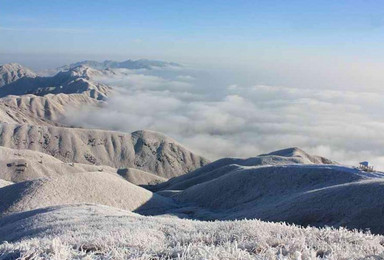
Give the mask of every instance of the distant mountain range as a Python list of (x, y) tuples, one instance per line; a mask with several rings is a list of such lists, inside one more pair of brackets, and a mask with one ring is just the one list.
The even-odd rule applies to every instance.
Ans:
[[(80, 63), (76, 66), (63, 71), (59, 71), (56, 75), (49, 77), (38, 76), (30, 70), (18, 64), (8, 64), (1, 66), (2, 76), (7, 79), (7, 84), (0, 87), (0, 139), (3, 146), (8, 146), (17, 148), (37, 150), (53, 155), (65, 161), (107, 165), (117, 168), (131, 167), (143, 170), (148, 172), (130, 170), (121, 172), (121, 176), (141, 184), (153, 183), (186, 173), (210, 162), (202, 157), (191, 152), (164, 135), (154, 132), (140, 131), (130, 134), (119, 133), (110, 131), (98, 131), (83, 129), (63, 128), (62, 120), (65, 116), (65, 111), (69, 108), (74, 109), (89, 106), (99, 107), (103, 105), (113, 90), (109, 86), (96, 82), (95, 78), (113, 73), (102, 69), (95, 69)], [(172, 63), (156, 61), (139, 60), (133, 62), (139, 64), (164, 66)], [(8, 130), (15, 126), (13, 134), (22, 136), (9, 137)], [(44, 132), (41, 126), (45, 126), (48, 131), (43, 134), (48, 140), (37, 137)], [(56, 138), (60, 138), (61, 142), (50, 142)], [(26, 143), (17, 140), (33, 140)], [(101, 144), (107, 145), (101, 150)], [(105, 64), (113, 64), (113, 62), (105, 62)], [(35, 132), (37, 136), (29, 136)], [(160, 177), (152, 176), (151, 172)], [(100, 134), (104, 137), (98, 140)], [(51, 135), (55, 132), (55, 137)]]
[(59, 122), (64, 116), (65, 109), (69, 107), (73, 108), (80, 107), (84, 105), (97, 105), (106, 100), (113, 90), (111, 87), (97, 81), (99, 77), (107, 77), (116, 72), (112, 71), (117, 68), (138, 69), (148, 69), (172, 67), (181, 67), (178, 63), (141, 59), (139, 60), (128, 60), (121, 62), (113, 61), (109, 60), (101, 62), (87, 60), (60, 67), (53, 76), (41, 76), (31, 70), (16, 63), (5, 64), (0, 66), (0, 122), (23, 124), (53, 125), (60, 126)]
[(133, 60), (128, 60), (120, 62), (116, 61), (108, 60), (101, 62), (91, 60), (87, 60), (78, 62), (63, 66), (58, 68), (58, 70), (67, 70), (83, 65), (91, 68), (100, 70), (122, 68), (135, 70), (140, 69), (152, 69), (157, 68), (176, 67), (180, 67), (181, 65), (173, 62), (169, 62), (154, 60), (143, 59)]
[(100, 62), (89, 60), (78, 62), (63, 66), (58, 68), (56, 75), (44, 77), (38, 75), (31, 70), (16, 63), (11, 63), (0, 66), (0, 97), (4, 97), (8, 95), (18, 95), (33, 94), (39, 96), (43, 96), (47, 94), (56, 94), (63, 93), (68, 94), (88, 92), (90, 96), (99, 100), (104, 100), (107, 96), (110, 89), (106, 85), (90, 80), (95, 76), (101, 76), (105, 70), (122, 68), (134, 70), (141, 69), (145, 69), (149, 70), (159, 68), (180, 67), (181, 65), (177, 63), (153, 60), (140, 59), (138, 60), (128, 60), (120, 62), (116, 61), (108, 60)]
[(104, 100), (105, 100), (112, 90), (109, 86), (94, 81), (90, 79), (103, 73), (85, 66), (81, 66), (65, 71), (60, 71), (56, 75), (48, 77), (39, 76), (27, 68), (15, 63), (11, 63), (0, 66), (0, 105), (0, 122), (18, 124), (51, 125), (60, 125), (59, 121), (62, 119), (67, 108), (71, 107), (72, 109), (87, 105), (97, 106)]
[[(105, 99), (111, 89), (107, 86), (90, 80), (91, 76), (100, 73), (96, 70), (85, 66), (79, 66), (65, 71), (61, 71), (51, 77), (46, 77), (36, 76), (36, 74), (32, 74), (29, 70), (18, 65), (13, 65), (12, 68), (17, 68), (17, 70), (12, 71), (3, 69), (5, 68), (9, 68), (9, 65), (4, 65), (0, 67), (0, 71), (4, 71), (0, 76), (1, 78), (6, 78), (8, 83), (1, 86), (0, 89), (0, 97), (4, 97), (8, 95), (18, 95), (33, 94), (39, 96), (43, 96), (47, 94), (56, 94), (63, 93), (68, 94), (88, 92), (90, 96), (99, 100)], [(16, 75), (11, 79), (6, 75)]]

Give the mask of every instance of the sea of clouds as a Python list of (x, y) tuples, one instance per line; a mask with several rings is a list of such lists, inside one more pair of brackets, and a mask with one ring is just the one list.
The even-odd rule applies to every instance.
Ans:
[(140, 129), (148, 129), (161, 132), (174, 138), (182, 144), (212, 160), (224, 157), (249, 157), (287, 147), (299, 147), (310, 153), (321, 155), (351, 165), (357, 165), (359, 161), (369, 160), (378, 168), (384, 169), (384, 159), (382, 147), (384, 146), (384, 123), (382, 119), (384, 94), (377, 91), (370, 92), (358, 90), (322, 89), (311, 87), (292, 87), (258, 84), (256, 79), (254, 84), (249, 84), (249, 79), (244, 81), (223, 71), (206, 71), (190, 68), (175, 68), (133, 71), (120, 69), (96, 79), (114, 87), (115, 92), (101, 109), (88, 107), (83, 109), (81, 113), (68, 113), (67, 123), (86, 127), (107, 129), (131, 132)]

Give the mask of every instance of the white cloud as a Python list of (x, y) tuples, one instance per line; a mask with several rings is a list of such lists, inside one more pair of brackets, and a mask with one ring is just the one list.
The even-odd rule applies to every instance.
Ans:
[(301, 147), (309, 152), (325, 156), (349, 164), (355, 164), (363, 160), (369, 160), (384, 169), (384, 157), (381, 150), (384, 145), (384, 123), (382, 119), (384, 93), (347, 91), (339, 90), (322, 90), (262, 85), (248, 86), (234, 85), (209, 87), (215, 82), (212, 78), (207, 85), (202, 85), (197, 75), (193, 75), (194, 81), (185, 81), (182, 75), (188, 75), (186, 71), (179, 70), (163, 76), (157, 71), (157, 75), (150, 75), (152, 72), (121, 73), (103, 80), (109, 84), (116, 85), (117, 94), (111, 97), (107, 105), (102, 110), (89, 109), (81, 113), (72, 113), (78, 116), (66, 118), (70, 123), (90, 127), (103, 128), (126, 131), (132, 131), (140, 129), (149, 129), (162, 132), (174, 138), (195, 151), (212, 159), (229, 156), (234, 157), (248, 157), (278, 149), (293, 146)]
[(189, 75), (181, 75), (177, 76), (177, 80), (178, 79), (185, 81), (193, 81), (195, 78)]

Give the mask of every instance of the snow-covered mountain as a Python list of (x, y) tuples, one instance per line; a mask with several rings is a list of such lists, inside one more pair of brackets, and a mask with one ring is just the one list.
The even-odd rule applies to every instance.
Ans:
[(66, 94), (83, 93), (87, 92), (92, 97), (98, 100), (105, 100), (111, 90), (107, 85), (91, 81), (91, 76), (99, 73), (99, 72), (88, 67), (83, 66), (79, 66), (66, 71), (62, 71), (51, 77), (42, 77), (38, 76), (32, 77), (23, 77), (4, 85), (0, 89), (0, 97), (4, 97), (8, 95), (20, 95), (33, 94), (39, 96), (43, 96), (47, 94), (57, 94), (62, 93)]
[(188, 217), (208, 220), (223, 219), (251, 219), (255, 218), (268, 221), (283, 221), (303, 225), (344, 227), (362, 229), (368, 228), (375, 233), (384, 233), (384, 214), (381, 210), (384, 206), (382, 199), (384, 195), (384, 173), (378, 172), (366, 172), (356, 168), (339, 165), (325, 158), (310, 155), (297, 148), (289, 148), (247, 159), (235, 159), (227, 158), (216, 161), (192, 172), (172, 179), (153, 188), (160, 194), (171, 197), (183, 205), (190, 206), (185, 210), (180, 210), (181, 215), (185, 213)]
[(0, 164), (4, 166), (0, 174), (0, 179), (14, 183), (16, 183), (43, 178), (56, 178), (63, 175), (81, 172), (103, 172), (118, 176), (118, 169), (104, 165), (102, 166), (77, 163), (66, 163), (50, 155), (31, 150), (16, 149), (12, 149), (0, 146)]
[(83, 129), (47, 126), (26, 125), (0, 124), (0, 145), (14, 149), (27, 149), (42, 152), (53, 156), (65, 162), (70, 162), (100, 165), (105, 165), (117, 168), (125, 168), (130, 167), (139, 169), (150, 172), (167, 179), (187, 173), (207, 164), (208, 160), (190, 151), (174, 140), (160, 133), (149, 131), (136, 131), (131, 134), (119, 132), (89, 129)]
[(120, 62), (116, 61), (108, 60), (101, 62), (91, 60), (87, 60), (78, 62), (63, 66), (58, 68), (58, 70), (69, 70), (76, 67), (81, 66), (86, 66), (95, 69), (99, 70), (110, 69), (122, 68), (135, 70), (138, 69), (152, 69), (156, 68), (175, 67), (180, 67), (181, 65), (173, 62), (169, 62), (154, 60), (143, 59), (133, 60), (130, 59), (125, 61)]
[(24, 77), (33, 78), (37, 76), (34, 72), (29, 69), (24, 67), (19, 64), (15, 63), (8, 63), (10, 64), (5, 64), (0, 66), (0, 88), (5, 85), (9, 84), (20, 79)]
[(37, 96), (32, 94), (20, 95), (12, 95), (0, 98), (0, 123), (17, 124), (42, 125), (64, 126), (62, 121), (65, 116), (67, 109), (80, 109), (85, 106), (96, 107), (103, 105), (104, 101), (95, 99), (91, 94), (92, 93), (88, 91), (77, 94), (47, 94), (43, 96)]
[[(79, 66), (68, 71), (58, 73), (54, 76), (50, 77), (42, 77), (29, 73), (24, 73), (26, 76), (19, 78), (14, 78), (14, 81), (10, 82), (0, 88), (0, 123), (23, 124), (48, 125), (63, 126), (62, 120), (64, 117), (67, 109), (79, 109), (84, 106), (95, 107), (102, 105), (112, 91), (109, 86), (96, 82), (92, 78), (101, 76), (103, 72), (84, 66)], [(30, 71), (19, 65), (8, 64), (3, 67), (7, 67), (10, 74), (17, 74), (17, 69), (23, 71)]]
[[(135, 171), (134, 178), (142, 184), (157, 183), (163, 177), (167, 179), (193, 170), (207, 163), (206, 159), (191, 152), (173, 140), (161, 134), (147, 131), (138, 131), (132, 134), (127, 134), (108, 131), (102, 131), (68, 128), (62, 122), (67, 109), (80, 109), (84, 106), (98, 107), (104, 103), (112, 92), (111, 88), (104, 84), (96, 82), (94, 78), (109, 75), (112, 71), (97, 70), (84, 65), (79, 65), (66, 71), (62, 71), (51, 77), (27, 76), (18, 79), (0, 88), (0, 114), (1, 132), (0, 137), (3, 146), (20, 149), (30, 149), (44, 152), (52, 155), (66, 162), (70, 162), (107, 165), (117, 168), (127, 168), (132, 167), (151, 172), (160, 177), (154, 179), (144, 173), (139, 174)], [(8, 135), (7, 129), (15, 128), (12, 137)], [(139, 64), (147, 64), (146, 60), (140, 60)], [(60, 142), (51, 142), (56, 139), (60, 137)], [(8, 65), (9, 69), (16, 67)], [(41, 128), (41, 126), (48, 126), (48, 128)], [(106, 147), (101, 149), (101, 144)], [(16, 66), (21, 70), (22, 66)], [(56, 133), (54, 137), (51, 133)]]
[(293, 148), (289, 148), (277, 151), (267, 154), (263, 154), (256, 157), (246, 159), (232, 158), (225, 158), (215, 161), (187, 174), (172, 179), (167, 182), (160, 184), (152, 188), (158, 190), (182, 190), (201, 183), (209, 181), (245, 166), (281, 165), (300, 164), (306, 165), (307, 164), (333, 164), (337, 163), (325, 158), (308, 154), (299, 148), (295, 147)]

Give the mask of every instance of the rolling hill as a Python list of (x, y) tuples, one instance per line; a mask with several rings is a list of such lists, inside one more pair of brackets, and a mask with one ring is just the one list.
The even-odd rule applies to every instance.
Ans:
[(208, 163), (209, 161), (202, 157), (191, 152), (178, 143), (174, 140), (162, 134), (150, 131), (137, 131), (131, 134), (118, 132), (88, 129), (82, 129), (46, 126), (24, 125), (0, 124), (0, 146), (16, 149), (25, 149), (42, 152), (50, 155), (64, 162), (71, 162), (96, 165), (104, 165), (116, 168), (137, 168), (157, 175), (165, 178), (169, 178), (184, 174)]
[(4, 216), (16, 212), (20, 212), (52, 206), (72, 204), (87, 203), (106, 205), (128, 210), (136, 210), (142, 213), (149, 212), (153, 214), (164, 212), (173, 206), (173, 202), (169, 199), (153, 193), (143, 188), (137, 186), (125, 180), (119, 176), (103, 172), (75, 172), (51, 178), (42, 178), (6, 186), (0, 189), (0, 216)]
[(0, 146), (0, 162), (1, 168), (0, 175), (0, 179), (17, 183), (20, 182), (42, 178), (52, 178), (79, 172), (104, 172), (117, 175), (117, 169), (103, 165), (104, 166), (99, 166), (87, 164), (71, 163), (66, 163), (49, 155), (35, 151), (29, 150), (12, 149)]
[(128, 168), (124, 169), (120, 169), (116, 172), (126, 180), (136, 185), (142, 186), (144, 187), (151, 186), (167, 181), (167, 179), (148, 172), (133, 168)]
[(197, 184), (211, 180), (238, 169), (241, 169), (241, 166), (251, 166), (274, 165), (301, 164), (333, 164), (337, 163), (325, 158), (307, 154), (306, 152), (296, 147), (281, 150), (266, 154), (258, 155), (260, 156), (245, 159), (233, 158), (223, 158), (204, 166), (189, 173), (170, 180), (154, 187), (155, 190), (182, 190)]
[(381, 199), (384, 195), (384, 173), (367, 173), (354, 168), (336, 165), (299, 165), (261, 166), (239, 166), (214, 179), (197, 184), (176, 193), (172, 197), (183, 204), (194, 205), (200, 208), (193, 210), (189, 209), (190, 217), (204, 219), (260, 219), (266, 221), (283, 221), (300, 225), (346, 227), (352, 229), (364, 229), (368, 228), (375, 233), (384, 233), (384, 214), (382, 210), (384, 203)]

